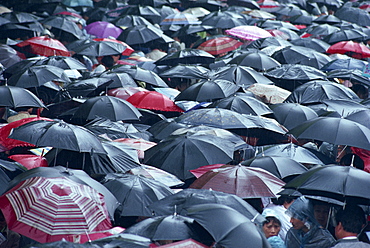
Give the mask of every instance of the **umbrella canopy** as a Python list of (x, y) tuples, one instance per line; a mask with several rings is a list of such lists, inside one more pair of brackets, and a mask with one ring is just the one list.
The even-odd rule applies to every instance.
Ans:
[(321, 70), (326, 71), (330, 71), (338, 69), (346, 69), (350, 70), (353, 69), (357, 69), (362, 70), (368, 63), (365, 61), (353, 58), (348, 58), (344, 59), (335, 59), (330, 62), (322, 67)]
[(34, 37), (24, 41), (17, 44), (17, 46), (22, 48), (26, 50), (26, 51), (36, 55), (47, 56), (54, 56), (58, 55), (63, 56), (70, 56), (70, 53), (64, 45), (59, 41), (55, 39), (49, 38), (45, 36), (41, 36), (37, 37)]
[(128, 45), (122, 41), (116, 40), (117, 39), (107, 38), (94, 38), (93, 41), (104, 42), (112, 42), (120, 44), (126, 47), (124, 51), (121, 54), (125, 56), (127, 56), (132, 55), (130, 54), (134, 52), (134, 49), (132, 48)]
[(99, 139), (93, 133), (82, 127), (66, 123), (59, 120), (52, 121), (40, 120), (27, 123), (19, 127), (15, 128), (9, 138), (21, 140), (39, 146), (51, 146), (59, 149), (63, 149), (81, 152), (90, 152), (106, 154), (106, 153)]
[(242, 162), (241, 165), (244, 165), (252, 167), (256, 167), (264, 169), (279, 178), (283, 180), (289, 177), (299, 175), (307, 171), (307, 168), (298, 162), (292, 159), (287, 157), (269, 156), (263, 156), (261, 157), (253, 158)]
[(42, 156), (35, 155), (29, 154), (15, 154), (10, 156), (9, 157), (9, 158), (19, 163), (28, 169), (30, 169), (38, 167), (47, 167), (48, 165), (47, 159)]
[(9, 46), (4, 44), (0, 44), (0, 63), (7, 68), (16, 63), (22, 60), (18, 55), (16, 50)]
[(328, 44), (324, 41), (319, 39), (313, 38), (307, 37), (309, 38), (301, 38), (290, 41), (293, 45), (307, 47), (315, 50), (318, 52), (325, 53), (330, 46), (329, 44)]
[(147, 178), (156, 180), (169, 187), (179, 186), (184, 184), (184, 182), (182, 181), (174, 175), (158, 168), (151, 166), (143, 164), (141, 164), (141, 166), (131, 169), (130, 174), (143, 176)]
[(368, 12), (362, 9), (353, 7), (348, 7), (344, 6), (343, 8), (338, 9), (338, 11), (336, 11), (335, 16), (343, 20), (350, 22), (355, 23), (361, 26), (366, 26), (370, 25), (370, 16)]
[(236, 64), (240, 66), (245, 66), (250, 67), (258, 71), (267, 71), (265, 70), (271, 69), (280, 65), (280, 63), (274, 59), (267, 55), (262, 53), (244, 53), (242, 54), (237, 56), (228, 62), (228, 64)]
[(170, 98), (161, 93), (154, 91), (142, 91), (134, 94), (127, 99), (127, 101), (137, 108), (156, 110), (167, 112), (183, 112), (183, 110), (176, 105), (175, 104)]
[(36, 61), (35, 65), (50, 65), (58, 67), (65, 70), (70, 70), (74, 69), (79, 70), (87, 70), (86, 66), (78, 60), (72, 57), (60, 56), (49, 56), (51, 57), (44, 58)]
[(9, 229), (42, 243), (57, 241), (68, 235), (79, 234), (106, 230), (112, 227), (105, 204), (103, 196), (91, 187), (77, 183), (67, 178), (61, 177), (50, 178), (38, 177), (33, 177), (22, 182), (2, 196), (0, 202), (0, 207), (6, 217), (6, 219)]
[(116, 97), (108, 96), (97, 96), (87, 100), (79, 106), (76, 112), (72, 116), (71, 120), (77, 122), (84, 123), (88, 120), (96, 119), (96, 117), (100, 117), (109, 119), (113, 121), (130, 120), (138, 120), (142, 116), (138, 110), (130, 103), (125, 100), (120, 99)]
[(144, 44), (154, 40), (161, 39), (166, 42), (170, 42), (173, 41), (171, 38), (164, 34), (162, 30), (158, 28), (153, 25), (136, 25), (138, 26), (130, 27), (126, 28), (117, 38), (118, 40), (122, 40), (123, 41), (129, 45), (133, 45)]
[(141, 87), (135, 86), (127, 86), (125, 87), (114, 88), (108, 91), (108, 95), (111, 96), (113, 96), (121, 99), (126, 100), (132, 95), (138, 92), (142, 91), (146, 91), (148, 90)]
[(231, 35), (239, 38), (245, 40), (252, 41), (256, 40), (260, 38), (265, 38), (273, 36), (270, 33), (263, 29), (256, 26), (253, 26), (243, 25), (241, 26), (237, 26), (237, 27), (224, 31), (229, 35)]
[[(79, 27), (75, 22), (70, 19), (66, 17), (53, 15), (49, 17), (42, 20), (42, 24), (46, 25), (51, 27), (51, 31), (58, 37), (63, 37), (63, 32), (65, 32), (71, 35), (75, 39), (79, 39), (83, 37), (83, 33)], [(83, 18), (81, 17), (77, 17), (81, 19)]]
[(307, 121), (292, 129), (289, 133), (293, 135), (297, 138), (315, 139), (318, 140), (325, 141), (332, 144), (352, 146), (369, 150), (370, 148), (370, 129), (356, 122), (341, 118), (329, 117), (318, 117)]
[(178, 95), (176, 96), (175, 101), (187, 100), (198, 101), (200, 102), (205, 101), (211, 101), (224, 98), (229, 96), (233, 94), (238, 91), (240, 87), (232, 82), (226, 80), (218, 79), (220, 80), (215, 80), (201, 81), (197, 83), (193, 84), (187, 88)]
[(264, 248), (270, 246), (263, 234), (259, 232), (255, 224), (254, 224), (247, 218), (232, 208), (218, 204), (213, 204), (201, 204), (193, 206), (187, 209), (188, 214), (187, 215), (192, 218), (207, 230), (212, 236), (216, 242), (216, 243), (226, 247), (259, 247)]
[(18, 87), (10, 86), (0, 86), (0, 95), (2, 96), (0, 99), (0, 106), (5, 107), (17, 108), (20, 107), (35, 107), (39, 108), (40, 107), (44, 108), (45, 106), (40, 99), (31, 92), (26, 89)]
[(271, 37), (264, 38), (260, 38), (251, 42), (251, 43), (246, 46), (249, 48), (253, 48), (262, 49), (271, 46), (287, 46), (291, 45), (291, 43), (283, 39), (276, 37), (271, 36)]
[(215, 59), (214, 56), (205, 51), (197, 49), (186, 48), (186, 49), (181, 50), (167, 55), (163, 57), (155, 62), (156, 65), (167, 65), (174, 66), (180, 64), (208, 64), (213, 63)]
[(262, 101), (265, 103), (270, 103), (272, 104), (281, 103), (291, 94), (290, 91), (286, 90), (275, 85), (270, 85), (260, 84), (256, 83), (258, 84), (253, 84), (246, 89), (246, 91), (251, 92)]
[(103, 21), (96, 21), (98, 22), (93, 22), (84, 27), (84, 28), (87, 32), (89, 34), (93, 35), (98, 38), (107, 38), (111, 37), (116, 38), (121, 34), (123, 30), (120, 28), (111, 23)]
[(186, 209), (194, 205), (200, 204), (213, 203), (221, 204), (233, 208), (253, 222), (256, 223), (262, 223), (264, 219), (253, 207), (239, 197), (233, 194), (230, 194), (218, 191), (203, 189), (197, 189), (187, 188), (177, 193), (169, 196), (167, 196), (160, 200), (149, 205), (148, 208), (154, 211), (155, 215), (159, 216), (164, 215), (168, 215), (176, 213), (186, 216), (187, 212)]
[[(195, 135), (189, 136), (184, 135), (176, 137), (165, 139), (145, 152), (144, 163), (160, 168), (175, 175), (181, 179), (185, 180), (193, 177), (189, 170), (197, 168), (204, 165), (219, 163), (225, 163), (229, 162), (233, 159), (233, 155), (235, 144), (222, 138), (211, 135)], [(173, 161), (177, 161), (174, 165)]]
[(117, 199), (121, 204), (117, 210), (119, 212), (119, 216), (151, 216), (151, 211), (146, 207), (151, 203), (163, 198), (166, 196), (173, 194), (172, 190), (165, 185), (155, 180), (146, 178), (141, 176), (134, 175), (128, 174), (120, 174), (108, 173), (102, 181), (102, 184), (109, 190), (110, 190)]
[(121, 54), (125, 51), (127, 47), (124, 44), (116, 42), (104, 41), (91, 41), (91, 42), (84, 44), (80, 46), (76, 49), (75, 50), (76, 53), (82, 55), (99, 57), (100, 56), (105, 56)]
[(327, 53), (333, 54), (335, 53), (344, 54), (348, 54), (348, 55), (359, 59), (366, 58), (370, 57), (370, 49), (365, 46), (364, 44), (351, 41), (343, 41), (336, 43), (328, 48)]
[(208, 77), (209, 70), (205, 67), (197, 65), (181, 65), (181, 64), (172, 67), (158, 74), (162, 77), (175, 78), (180, 78), (199, 79), (207, 79)]
[(280, 103), (282, 104), (277, 104), (270, 106), (273, 111), (275, 117), (278, 122), (290, 130), (291, 129), (304, 122), (311, 119), (318, 117), (317, 113), (309, 107), (305, 106), (295, 103)]
[(163, 19), (160, 23), (160, 25), (182, 25), (199, 24), (201, 23), (197, 17), (190, 13), (182, 12), (178, 13), (175, 13), (168, 16)]
[(156, 145), (157, 143), (149, 141), (139, 138), (140, 139), (128, 138), (120, 138), (113, 141), (118, 142), (119, 142), (127, 145), (137, 150), (137, 151), (139, 158), (143, 159), (144, 157), (144, 152), (150, 148)]
[(260, 168), (248, 167), (240, 165), (233, 166), (231, 165), (227, 165), (218, 169), (214, 169), (207, 172), (195, 180), (189, 187), (197, 189), (210, 189), (227, 193), (234, 194), (244, 199), (267, 197), (275, 197), (285, 183), (269, 172)]
[(362, 41), (367, 39), (368, 35), (365, 33), (355, 29), (343, 29), (345, 30), (340, 30), (333, 33), (323, 38), (324, 41), (330, 44), (334, 44), (341, 41), (354, 41), (352, 40)]
[(240, 47), (243, 43), (231, 37), (224, 36), (222, 37), (216, 37), (212, 39), (209, 39), (198, 46), (197, 49), (203, 50), (213, 55), (217, 55), (224, 54), (228, 52), (232, 51)]
[[(304, 194), (322, 196), (338, 200), (344, 202), (354, 202), (360, 204), (369, 204), (369, 196), (363, 193), (369, 188), (368, 180), (369, 182), (369, 174), (359, 169), (349, 166), (329, 165), (325, 166), (314, 168), (300, 175), (283, 187), (296, 189)], [(329, 177), (335, 179), (330, 181), (330, 184), (326, 183)]]

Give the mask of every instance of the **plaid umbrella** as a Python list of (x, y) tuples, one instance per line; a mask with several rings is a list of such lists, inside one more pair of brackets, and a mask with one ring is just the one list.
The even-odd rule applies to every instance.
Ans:
[(240, 47), (243, 43), (231, 37), (225, 36), (221, 36), (223, 37), (216, 37), (212, 39), (210, 39), (200, 44), (197, 48), (198, 49), (203, 50), (213, 55), (217, 55), (229, 52), (234, 50)]
[(42, 243), (57, 241), (68, 235), (82, 234), (110, 229), (111, 225), (103, 196), (91, 187), (77, 183), (67, 178), (61, 177), (51, 178), (35, 177), (27, 179), (16, 186), (4, 195), (0, 197), (0, 207), (3, 212), (7, 222), (9, 229), (19, 233)]

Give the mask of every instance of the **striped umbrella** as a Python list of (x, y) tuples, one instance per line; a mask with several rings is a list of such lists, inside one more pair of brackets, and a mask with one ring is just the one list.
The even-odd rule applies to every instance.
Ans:
[(88, 186), (83, 185), (64, 177), (49, 178), (39, 177), (33, 177), (23, 181), (5, 194), (0, 197), (0, 207), (5, 217), (9, 229), (42, 243), (47, 243), (61, 240), (67, 236), (85, 234), (106, 230), (112, 228), (103, 195), (99, 193), (94, 189)]
[(210, 39), (200, 44), (197, 48), (198, 49), (205, 51), (213, 55), (217, 55), (229, 52), (234, 50), (240, 47), (243, 43), (231, 37), (226, 36), (222, 36), (220, 37), (216, 37), (212, 39)]

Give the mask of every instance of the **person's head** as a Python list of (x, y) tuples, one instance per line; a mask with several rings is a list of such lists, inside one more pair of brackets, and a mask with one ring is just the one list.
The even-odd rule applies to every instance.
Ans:
[(318, 226), (320, 225), (315, 218), (314, 215), (313, 205), (312, 202), (303, 196), (297, 198), (289, 207), (286, 212), (287, 215), (291, 217), (290, 223), (291, 222), (294, 229), (300, 230), (304, 232), (308, 232), (313, 226)]
[(340, 160), (339, 164), (345, 166), (352, 166), (359, 169), (364, 170), (364, 162), (361, 158), (361, 157), (355, 154), (351, 153), (344, 155)]
[(361, 231), (366, 224), (366, 217), (364, 212), (362, 208), (356, 205), (355, 205), (347, 204), (344, 209), (340, 209), (337, 213), (335, 217), (336, 223), (337, 221), (337, 225), (335, 228), (335, 236), (339, 239), (350, 236), (357, 236)]
[(115, 63), (113, 56), (104, 56), (101, 60), (101, 64), (102, 64), (108, 69), (110, 69)]
[(352, 88), (351, 86), (352, 91), (354, 91), (359, 98), (363, 99), (367, 99), (369, 94), (368, 90), (364, 85), (360, 84), (353, 84)]
[(291, 223), (293, 228), (297, 230), (300, 230), (304, 232), (308, 232), (309, 231), (309, 227), (306, 225), (304, 224), (306, 223), (296, 218), (291, 217), (290, 222)]
[(320, 225), (325, 228), (327, 227), (330, 211), (330, 205), (326, 203), (317, 201), (314, 201), (313, 205), (314, 215), (315, 218)]
[(352, 152), (349, 146), (345, 145), (338, 145), (337, 147), (337, 151), (336, 162), (339, 163), (342, 157), (346, 155), (347, 154), (352, 153)]
[(266, 217), (266, 222), (263, 222), (263, 231), (267, 239), (268, 238), (273, 236), (277, 236), (279, 234), (281, 227), (281, 223), (279, 219), (275, 217), (271, 216)]

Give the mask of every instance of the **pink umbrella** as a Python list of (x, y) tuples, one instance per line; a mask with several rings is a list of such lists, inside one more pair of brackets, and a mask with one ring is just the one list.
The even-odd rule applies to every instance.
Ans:
[(108, 95), (111, 96), (117, 97), (121, 99), (126, 100), (132, 95), (138, 92), (143, 91), (148, 91), (147, 89), (140, 87), (133, 87), (129, 86), (127, 87), (115, 88), (108, 91)]
[(115, 25), (108, 22), (100, 21), (95, 22), (91, 23), (85, 27), (86, 32), (97, 37), (98, 38), (109, 38), (110, 36), (116, 38), (120, 35), (123, 30)]
[(234, 36), (244, 40), (251, 41), (252, 41), (256, 40), (260, 38), (265, 38), (273, 36), (267, 31), (263, 29), (256, 26), (241, 25), (243, 26), (238, 26), (231, 29), (224, 31), (229, 35)]
[(192, 170), (190, 170), (191, 173), (197, 178), (198, 178), (207, 172), (213, 169), (216, 169), (221, 168), (219, 167), (226, 165), (224, 164), (215, 164), (211, 165), (208, 165), (202, 166), (196, 169)]
[(156, 145), (156, 143), (155, 142), (151, 142), (143, 139), (121, 138), (120, 138), (113, 141), (118, 142), (124, 143), (136, 149), (138, 153), (139, 158), (143, 159), (144, 157), (144, 152), (148, 149)]
[(48, 167), (48, 163), (46, 159), (42, 156), (35, 155), (29, 154), (15, 154), (10, 156), (9, 157), (9, 158), (21, 164), (28, 169), (30, 169), (38, 167)]

